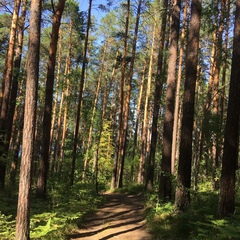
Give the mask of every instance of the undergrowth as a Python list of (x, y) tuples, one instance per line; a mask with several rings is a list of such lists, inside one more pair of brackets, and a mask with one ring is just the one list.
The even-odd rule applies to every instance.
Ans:
[[(158, 196), (155, 194), (151, 194), (147, 195), (146, 212), (146, 216), (149, 229), (153, 235), (153, 240), (210, 240), (208, 239), (215, 240), (240, 239), (240, 214), (237, 212), (231, 217), (223, 219), (218, 219), (217, 215), (218, 199), (218, 195), (217, 193), (203, 188), (199, 193), (194, 193), (192, 197), (192, 201), (191, 205), (187, 211), (182, 213), (176, 213), (173, 202), (165, 203), (160, 202)], [(238, 209), (237, 205), (235, 209)]]
[(133, 185), (130, 184), (126, 186), (121, 188), (115, 188), (114, 191), (115, 192), (127, 194), (134, 194), (143, 193), (144, 191), (144, 186), (139, 184), (140, 185), (135, 185), (137, 184)]
[[(66, 234), (68, 234), (75, 231), (82, 223), (84, 215), (93, 211), (104, 202), (105, 198), (96, 194), (94, 185), (79, 183), (70, 188), (65, 184), (51, 184), (51, 188), (46, 199), (39, 199), (32, 193), (31, 206), (30, 235), (31, 239), (51, 240), (52, 239), (66, 239)], [(4, 197), (0, 199), (0, 240), (9, 240), (14, 239), (15, 231), (15, 222), (17, 203), (17, 192), (15, 192), (8, 190), (1, 193)]]

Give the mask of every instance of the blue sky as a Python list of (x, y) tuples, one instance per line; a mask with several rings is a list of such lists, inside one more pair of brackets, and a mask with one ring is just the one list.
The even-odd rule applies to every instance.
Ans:
[[(101, 4), (105, 5), (107, 1), (105, 0), (93, 0), (92, 5), (92, 15), (93, 15), (99, 20), (103, 17), (105, 13), (99, 9), (98, 8), (99, 5)], [(79, 4), (80, 8), (80, 11), (86, 11), (88, 9), (89, 1), (90, 0), (79, 0), (80, 6)]]

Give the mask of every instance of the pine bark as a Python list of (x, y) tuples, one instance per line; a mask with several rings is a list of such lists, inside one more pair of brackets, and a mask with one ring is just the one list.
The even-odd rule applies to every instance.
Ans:
[(176, 70), (178, 54), (178, 45), (180, 22), (180, 18), (181, 0), (172, 0), (170, 6), (171, 11), (170, 20), (170, 46), (169, 51), (168, 72), (167, 83), (166, 100), (164, 121), (163, 132), (163, 151), (162, 156), (161, 169), (159, 189), (159, 195), (161, 199), (167, 200), (171, 200), (172, 190), (171, 182), (172, 156), (172, 151), (173, 129), (173, 123), (178, 120), (174, 118), (174, 110), (176, 83)]
[[(146, 58), (145, 60), (142, 75), (141, 79), (142, 79), (139, 91), (139, 95), (137, 103), (136, 118), (135, 128), (133, 138), (133, 144), (132, 157), (132, 161), (134, 161), (135, 156), (138, 143), (138, 131), (139, 127), (140, 113), (142, 102), (144, 86), (145, 86), (146, 71), (148, 63), (148, 61)], [(134, 167), (132, 162), (131, 169), (131, 173), (132, 177), (133, 177)], [(133, 180), (133, 178), (131, 179)]]
[(188, 1), (189, 0), (185, 1), (183, 17), (182, 24), (181, 41), (179, 55), (178, 69), (177, 82), (175, 100), (174, 119), (173, 129), (172, 150), (171, 159), (172, 157), (171, 172), (173, 175), (175, 172), (175, 164), (177, 156), (177, 138), (180, 132), (179, 129), (179, 123), (178, 125), (180, 118), (179, 114), (180, 104), (180, 96), (181, 84), (183, 65), (183, 61), (185, 46), (185, 41), (187, 22), (187, 13), (189, 5)]
[(22, 147), (22, 157), (20, 171), (18, 201), (16, 223), (16, 229), (15, 240), (30, 240), (30, 201), (31, 181), (31, 177), (33, 157), (34, 144), (35, 124), (36, 114), (37, 92), (37, 88), (39, 73), (39, 61), (40, 39), (40, 32), (41, 14), (42, 0), (31, 0), (30, 23), (29, 37), (28, 54), (27, 71), (26, 92), (25, 100), (24, 121), (23, 136)]
[(240, 0), (236, 0), (236, 5), (235, 19), (234, 30), (233, 51), (232, 56), (232, 65), (230, 81), (229, 97), (227, 115), (224, 138), (224, 146), (222, 162), (222, 167), (220, 185), (219, 208), (218, 212), (220, 219), (230, 215), (234, 213), (235, 207), (235, 195), (236, 173), (236, 169), (238, 157), (239, 139), (239, 131), (240, 109), (240, 100), (239, 96), (240, 88), (240, 67), (239, 69), (240, 63)]
[(126, 18), (125, 27), (124, 48), (122, 63), (121, 68), (121, 76), (120, 91), (120, 95), (119, 100), (120, 98), (119, 109), (119, 116), (118, 129), (116, 143), (116, 147), (114, 159), (114, 163), (112, 172), (111, 187), (112, 191), (116, 186), (117, 180), (117, 176), (119, 160), (121, 155), (121, 151), (123, 150), (123, 117), (124, 111), (123, 113), (124, 107), (124, 88), (126, 79), (125, 78), (126, 62), (128, 42), (128, 36), (129, 20), (130, 4), (130, 0), (128, 0), (127, 3)]
[(163, 81), (162, 79), (163, 75), (163, 55), (165, 39), (166, 26), (167, 18), (168, 0), (164, 0), (163, 4), (163, 8), (164, 10), (162, 16), (162, 20), (160, 34), (159, 50), (158, 55), (158, 59), (156, 77), (155, 83), (154, 100), (153, 112), (152, 127), (152, 132), (149, 157), (147, 171), (146, 183), (146, 187), (148, 191), (152, 191), (153, 189), (154, 174), (155, 156), (157, 143), (158, 133), (158, 121), (160, 105), (162, 93)]
[(9, 148), (9, 145), (11, 137), (13, 121), (16, 104), (17, 95), (19, 78), (21, 64), (22, 54), (23, 40), (24, 32), (24, 28), (26, 12), (26, 6), (27, 2), (28, 1), (24, 0), (22, 1), (21, 10), (21, 15), (18, 21), (18, 26), (17, 43), (15, 51), (15, 57), (13, 65), (14, 66), (14, 70), (13, 74), (10, 98), (9, 105), (9, 109), (7, 119), (7, 130), (6, 135), (7, 133), (6, 140), (7, 140), (5, 146), (6, 152)]
[[(63, 44), (62, 40), (63, 38), (61, 28), (59, 31), (58, 50), (57, 65), (56, 84), (56, 88), (55, 97), (53, 105), (52, 116), (51, 124), (50, 141), (49, 145), (50, 147), (50, 153), (48, 154), (52, 155), (52, 153), (51, 149), (53, 149), (53, 144), (55, 132), (55, 127), (57, 115), (58, 100), (59, 90), (60, 80), (60, 76), (62, 57), (62, 44)], [(54, 170), (55, 164), (55, 160), (56, 159), (52, 158), (51, 164), (51, 168), (50, 172), (52, 176)], [(71, 22), (70, 24), (70, 29), (71, 27)]]
[(43, 122), (42, 148), (41, 156), (39, 164), (39, 171), (37, 183), (37, 195), (40, 197), (45, 197), (46, 193), (47, 180), (49, 168), (49, 157), (50, 145), (49, 147), (50, 142), (51, 124), (52, 113), (53, 91), (54, 82), (55, 78), (55, 72), (56, 56), (58, 43), (59, 31), (61, 20), (62, 14), (64, 10), (65, 4), (65, 0), (59, 0), (56, 10), (54, 14), (53, 19), (51, 38), (50, 43), (49, 56), (47, 70), (46, 90), (45, 97), (45, 102)]
[(192, 137), (194, 114), (194, 106), (195, 90), (197, 75), (198, 54), (199, 42), (200, 25), (201, 13), (201, 0), (193, 0), (191, 6), (191, 14), (190, 25), (187, 48), (186, 71), (186, 76), (184, 88), (183, 109), (181, 132), (180, 152), (178, 170), (177, 181), (177, 185), (175, 199), (176, 210), (184, 211), (190, 203), (191, 172), (192, 154)]
[[(128, 123), (130, 104), (132, 88), (132, 85), (133, 71), (135, 59), (137, 41), (139, 25), (140, 18), (141, 12), (141, 8), (142, 0), (139, 0), (138, 5), (137, 11), (137, 15), (134, 33), (132, 50), (130, 66), (130, 67), (128, 79), (128, 82), (126, 78), (127, 86), (127, 90), (125, 102), (124, 107), (123, 120), (123, 124), (122, 139), (120, 147), (120, 163), (119, 172), (118, 187), (122, 187), (123, 183), (123, 174), (125, 157), (127, 145), (127, 139)], [(130, 0), (128, 2), (128, 15), (130, 15)]]
[(7, 119), (8, 110), (9, 104), (9, 100), (11, 91), (12, 75), (13, 71), (14, 49), (17, 27), (18, 17), (21, 0), (15, 0), (14, 3), (14, 8), (11, 25), (9, 37), (9, 43), (8, 48), (5, 65), (3, 76), (2, 89), (2, 95), (0, 99), (1, 108), (0, 117), (0, 135), (1, 133), (0, 142), (0, 153), (1, 157), (0, 162), (0, 188), (4, 188), (5, 183), (6, 165), (6, 160), (4, 156), (6, 152), (5, 151), (5, 146), (4, 142), (6, 141)]
[(149, 109), (149, 104), (151, 91), (152, 81), (153, 66), (154, 58), (154, 53), (156, 41), (155, 42), (157, 27), (157, 20), (155, 16), (152, 38), (152, 43), (150, 57), (148, 75), (147, 87), (146, 92), (144, 108), (144, 112), (143, 123), (141, 141), (140, 160), (139, 167), (138, 180), (138, 184), (144, 184), (146, 181), (146, 170), (147, 140), (148, 128), (149, 114), (150, 116)]

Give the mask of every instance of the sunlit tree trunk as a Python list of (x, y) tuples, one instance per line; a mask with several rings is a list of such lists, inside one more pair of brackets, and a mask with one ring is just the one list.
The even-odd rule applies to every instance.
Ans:
[(171, 167), (172, 161), (172, 150), (173, 128), (173, 122), (178, 120), (174, 118), (174, 104), (175, 100), (176, 80), (176, 70), (178, 54), (178, 44), (179, 34), (180, 20), (180, 16), (181, 0), (173, 0), (170, 4), (171, 13), (170, 14), (170, 40), (169, 55), (168, 66), (167, 87), (166, 96), (165, 111), (163, 131), (163, 152), (162, 156), (161, 169), (159, 189), (159, 197), (165, 200), (170, 200), (172, 194), (171, 173), (172, 165)]
[[(220, 125), (220, 118), (219, 97), (219, 80), (222, 60), (222, 39), (224, 22), (223, 21), (223, 16), (224, 6), (220, 5), (220, 10), (216, 12), (218, 13), (216, 15), (216, 19), (218, 19), (218, 23), (216, 27), (216, 49), (214, 61), (215, 69), (214, 67), (213, 80), (213, 95), (212, 99), (213, 103), (213, 119), (215, 123), (218, 128), (216, 128), (212, 135), (212, 183), (213, 189), (217, 190), (216, 171), (219, 165), (218, 161), (220, 149), (219, 141)], [(218, 0), (217, 2), (218, 6), (221, 2)]]
[[(96, 190), (97, 194), (98, 192), (98, 157), (100, 145), (101, 135), (102, 137), (103, 126), (107, 108), (107, 106), (109, 99), (109, 93), (113, 83), (115, 73), (116, 67), (115, 69), (117, 62), (117, 58), (119, 53), (117, 50), (116, 55), (116, 57), (114, 62), (109, 84), (109, 88), (107, 83), (105, 80), (104, 93), (104, 94), (102, 106), (101, 124), (98, 137), (97, 142), (96, 152), (95, 152), (93, 165), (92, 172), (95, 178)], [(111, 129), (114, 124), (115, 126), (116, 117), (115, 119), (116, 113), (116, 111), (112, 108), (111, 110), (110, 119), (113, 119), (111, 127)], [(112, 102), (115, 102), (113, 101), (114, 97), (114, 93), (112, 96)]]
[[(62, 38), (63, 38), (61, 28), (59, 31), (58, 49), (57, 67), (56, 82), (56, 86), (55, 97), (53, 105), (52, 115), (51, 128), (49, 145), (50, 147), (50, 153), (49, 151), (50, 156), (52, 152), (51, 149), (53, 148), (54, 134), (55, 131), (54, 127), (56, 123), (57, 114), (58, 100), (59, 91), (60, 79), (62, 56), (62, 43), (63, 45)], [(54, 166), (53, 160), (52, 158), (52, 166)], [(51, 174), (53, 173), (52, 168), (51, 166)], [(71, 24), (70, 27), (71, 29)]]
[(1, 111), (0, 112), (0, 135), (1, 133), (0, 142), (0, 157), (1, 155), (0, 164), (0, 188), (4, 188), (5, 183), (6, 165), (6, 160), (3, 155), (5, 154), (5, 145), (4, 143), (6, 140), (7, 116), (8, 112), (9, 101), (11, 90), (11, 86), (13, 69), (14, 51), (14, 47), (16, 36), (18, 17), (21, 0), (15, 0), (14, 3), (14, 9), (12, 17), (11, 27), (10, 30), (8, 47), (3, 76), (2, 89), (2, 93), (0, 96)]
[[(23, 136), (19, 133), (22, 133), (22, 125), (21, 123), (17, 132), (14, 126), (17, 120), (16, 115), (19, 110), (15, 111), (16, 107), (18, 87), (22, 55), (23, 38), (25, 18), (26, 14), (26, 7), (27, 1), (22, 1), (21, 13), (21, 17), (19, 18), (18, 29), (17, 39), (17, 43), (15, 51), (14, 67), (12, 83), (10, 99), (9, 104), (9, 112), (7, 118), (7, 133), (5, 145), (5, 150), (8, 151), (10, 147), (10, 142), (14, 142), (13, 153), (14, 154), (12, 164), (11, 162), (10, 179), (13, 186), (15, 184), (15, 180), (17, 168), (18, 160), (18, 155), (16, 156), (17, 149), (19, 149), (20, 142), (19, 138)], [(12, 138), (13, 134), (15, 136), (13, 140)]]
[[(134, 133), (133, 140), (132, 160), (133, 162), (135, 157), (136, 151), (138, 148), (137, 144), (138, 136), (139, 122), (141, 106), (142, 105), (143, 91), (145, 85), (146, 71), (148, 63), (147, 59), (145, 59), (142, 76), (141, 81), (142, 79), (139, 91), (139, 95), (138, 100), (136, 114), (136, 120)], [(131, 168), (131, 174), (133, 178), (134, 167), (132, 163)]]
[(127, 46), (128, 34), (129, 22), (130, 2), (130, 0), (128, 0), (127, 4), (126, 15), (124, 44), (123, 56), (121, 70), (120, 94), (119, 113), (118, 118), (119, 118), (117, 135), (116, 142), (116, 147), (114, 159), (114, 163), (112, 173), (111, 186), (111, 190), (113, 190), (116, 186), (117, 179), (118, 165), (120, 157), (120, 151), (123, 150), (123, 117), (124, 99), (124, 95), (125, 75), (126, 66)]
[(158, 57), (157, 70), (155, 82), (154, 101), (153, 111), (152, 128), (152, 132), (150, 150), (148, 165), (147, 172), (146, 182), (146, 186), (147, 190), (152, 191), (153, 189), (154, 174), (155, 156), (157, 143), (158, 133), (158, 121), (160, 105), (162, 93), (163, 81), (163, 55), (165, 39), (166, 27), (167, 18), (168, 0), (163, 0), (163, 5), (162, 22), (161, 24), (160, 37), (159, 48)]
[(56, 57), (58, 41), (60, 24), (61, 24), (61, 20), (62, 14), (64, 10), (65, 4), (65, 0), (59, 0), (58, 4), (54, 13), (53, 20), (51, 37), (50, 44), (48, 64), (47, 71), (46, 90), (45, 97), (45, 105), (44, 110), (43, 125), (42, 148), (40, 160), (39, 165), (39, 173), (37, 183), (37, 195), (40, 197), (45, 197), (46, 193), (46, 189), (48, 173), (49, 169), (49, 153), (50, 149), (49, 148), (51, 128), (52, 108), (53, 95), (53, 91), (55, 76), (55, 71)]
[(151, 51), (150, 56), (149, 66), (148, 77), (146, 93), (145, 99), (144, 112), (143, 125), (142, 129), (141, 144), (140, 158), (139, 167), (138, 180), (138, 184), (144, 184), (145, 182), (146, 163), (147, 139), (147, 135), (149, 116), (149, 101), (151, 92), (152, 80), (153, 67), (154, 57), (155, 46), (156, 42), (155, 41), (157, 29), (157, 20), (155, 16), (154, 22)]
[[(61, 145), (59, 155), (58, 172), (60, 172), (62, 168), (62, 166), (64, 155), (64, 150), (66, 137), (67, 129), (67, 124), (69, 108), (69, 103), (67, 100), (64, 107), (63, 122), (61, 140)], [(71, 65), (72, 39), (72, 32), (73, 24), (71, 20), (70, 25), (70, 35), (69, 48), (69, 52), (67, 60), (67, 70), (66, 68), (67, 75), (69, 75), (71, 70)], [(68, 76), (67, 79), (67, 86), (65, 92), (65, 99), (68, 99), (69, 94), (69, 90), (70, 80)]]
[(64, 87), (64, 89), (62, 92), (59, 107), (57, 126), (57, 129), (55, 137), (54, 151), (53, 155), (52, 164), (52, 171), (56, 171), (59, 172), (61, 171), (64, 152), (65, 140), (66, 135), (67, 119), (69, 103), (68, 104), (69, 89), (70, 81), (69, 76), (71, 69), (71, 65), (72, 45), (72, 41), (73, 23), (71, 19), (70, 21), (69, 38), (68, 51), (66, 59), (64, 74), (64, 78), (62, 83)]
[(6, 151), (8, 150), (11, 137), (13, 120), (16, 105), (16, 101), (18, 88), (18, 84), (20, 71), (22, 55), (23, 40), (24, 28), (26, 12), (26, 6), (27, 2), (28, 1), (24, 0), (22, 2), (21, 11), (21, 15), (18, 22), (18, 26), (17, 43), (15, 51), (15, 55), (14, 64), (13, 62), (14, 67), (12, 83), (10, 98), (9, 105), (9, 109), (7, 119), (7, 134), (5, 146)]
[(37, 87), (39, 75), (39, 61), (40, 39), (40, 32), (41, 14), (42, 0), (31, 0), (30, 19), (29, 39), (28, 50), (27, 74), (26, 89), (24, 119), (23, 137), (22, 146), (22, 155), (20, 171), (19, 184), (18, 200), (16, 222), (16, 229), (15, 240), (30, 240), (30, 201), (31, 181), (31, 177), (33, 157), (34, 144), (35, 124), (36, 114), (37, 92)]
[(224, 146), (222, 162), (222, 167), (220, 185), (219, 207), (218, 211), (219, 217), (223, 218), (230, 215), (234, 213), (235, 209), (235, 193), (236, 173), (236, 169), (238, 157), (239, 140), (239, 136), (240, 104), (239, 91), (240, 93), (240, 67), (239, 69), (240, 63), (240, 0), (236, 0), (236, 5), (235, 19), (234, 30), (233, 51), (232, 56), (232, 65), (230, 81), (229, 98), (225, 131), (224, 138)]
[(91, 20), (92, 0), (89, 0), (88, 12), (88, 16), (86, 32), (85, 39), (84, 48), (83, 59), (81, 76), (79, 90), (78, 97), (78, 101), (76, 118), (76, 122), (75, 129), (73, 146), (72, 159), (72, 166), (70, 178), (70, 185), (73, 185), (74, 181), (74, 174), (76, 161), (76, 157), (78, 142), (79, 132), (80, 118), (80, 114), (82, 103), (82, 98), (84, 85), (85, 79), (85, 70), (87, 62), (87, 58), (88, 44), (89, 33), (91, 21)]
[(175, 205), (178, 211), (185, 210), (190, 203), (191, 172), (192, 154), (192, 133), (193, 129), (194, 109), (195, 88), (197, 76), (198, 53), (199, 43), (200, 22), (201, 16), (201, 0), (193, 0), (191, 6), (191, 15), (189, 32), (187, 48), (186, 71), (186, 76), (184, 88), (183, 111), (181, 131), (180, 152), (178, 168), (177, 183), (175, 199)]
[(8, 108), (8, 103), (10, 95), (11, 84), (12, 78), (13, 68), (14, 52), (14, 48), (16, 36), (18, 19), (18, 16), (21, 3), (21, 0), (15, 0), (14, 3), (14, 7), (12, 16), (12, 20), (10, 29), (8, 47), (5, 64), (2, 83), (2, 92), (0, 97), (1, 111), (1, 116), (0, 121), (1, 119), (0, 125), (4, 124), (5, 123), (1, 121), (7, 120), (6, 119)]
[[(120, 165), (119, 170), (118, 187), (122, 187), (123, 177), (124, 164), (126, 151), (127, 145), (127, 139), (128, 123), (130, 104), (132, 88), (132, 83), (133, 73), (135, 58), (137, 41), (139, 25), (140, 18), (141, 12), (141, 8), (142, 0), (139, 0), (138, 3), (137, 15), (134, 33), (133, 41), (131, 58), (129, 74), (128, 75), (128, 80), (126, 77), (127, 90), (126, 97), (124, 105), (123, 122), (122, 143), (120, 146)], [(130, 0), (128, 2), (128, 16), (130, 13)]]

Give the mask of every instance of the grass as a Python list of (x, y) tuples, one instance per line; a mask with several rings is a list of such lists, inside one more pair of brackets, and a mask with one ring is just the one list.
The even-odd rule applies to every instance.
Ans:
[(155, 194), (147, 195), (146, 214), (149, 230), (152, 232), (154, 240), (204, 240), (217, 240), (240, 239), (240, 216), (236, 213), (233, 217), (222, 219), (217, 219), (218, 195), (217, 193), (206, 189), (203, 189), (192, 196), (192, 201), (191, 205), (187, 211), (183, 213), (176, 213), (173, 203), (161, 203)]
[[(95, 191), (95, 185), (79, 183), (70, 188), (63, 184), (53, 185), (53, 184), (49, 186), (50, 190), (46, 199), (38, 199), (32, 193), (31, 208), (31, 217), (30, 224), (31, 234), (30, 232), (31, 239), (51, 240), (52, 239), (66, 239), (65, 235), (75, 231), (82, 224), (83, 218), (87, 213), (91, 212), (104, 203), (105, 198), (96, 194)], [(10, 188), (1, 193), (2, 198), (0, 200), (0, 240), (9, 240), (14, 239), (15, 233), (15, 222), (17, 203), (17, 192)]]

